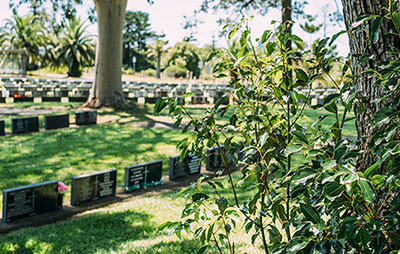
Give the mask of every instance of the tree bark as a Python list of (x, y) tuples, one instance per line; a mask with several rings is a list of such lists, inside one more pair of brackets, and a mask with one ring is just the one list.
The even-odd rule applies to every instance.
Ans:
[[(375, 84), (375, 79), (362, 72), (370, 68), (375, 69), (380, 61), (387, 61), (393, 58), (387, 52), (399, 46), (399, 39), (389, 33), (390, 27), (390, 22), (384, 18), (379, 34), (379, 39), (377, 43), (372, 43), (368, 33), (371, 29), (372, 20), (362, 25), (362, 29), (357, 29), (349, 33), (350, 50), (354, 73), (361, 74), (357, 81), (358, 95), (361, 102), (355, 105), (356, 123), (358, 133), (358, 137), (361, 142), (360, 148), (363, 152), (358, 161), (357, 166), (358, 170), (363, 171), (373, 164), (373, 161), (368, 150), (368, 146), (373, 135), (386, 126), (372, 126), (374, 113), (382, 107), (384, 103), (375, 101), (382, 96), (382, 91), (380, 86)], [(383, 8), (388, 6), (388, 0), (342, 0), (344, 11), (345, 24), (349, 31), (352, 25), (361, 16), (374, 14), (383, 15)], [(359, 63), (361, 57), (368, 54), (375, 55), (373, 59)], [(365, 105), (364, 110), (361, 104)]]
[[(372, 20), (362, 25), (361, 29), (357, 29), (349, 33), (350, 50), (353, 68), (354, 73), (359, 74), (357, 82), (358, 96), (360, 102), (355, 105), (356, 124), (359, 140), (361, 141), (360, 148), (362, 153), (357, 162), (356, 169), (363, 172), (375, 162), (369, 149), (369, 144), (374, 134), (387, 127), (373, 125), (374, 119), (374, 113), (383, 107), (386, 103), (390, 103), (390, 99), (379, 103), (377, 99), (382, 98), (382, 87), (374, 83), (376, 80), (363, 71), (369, 68), (376, 69), (379, 61), (389, 61), (394, 58), (388, 52), (400, 46), (399, 36), (390, 35), (391, 25), (389, 20), (385, 19), (380, 28), (378, 43), (373, 44), (368, 33), (371, 29)], [(352, 25), (358, 17), (366, 15), (377, 14), (382, 15), (383, 8), (388, 6), (388, 0), (342, 0), (344, 11), (344, 15), (346, 26), (349, 31)], [(382, 217), (383, 211), (392, 207), (392, 202), (399, 194), (399, 189), (392, 189), (389, 194), (387, 186), (385, 186), (375, 191), (375, 207), (381, 207), (380, 214)], [(374, 55), (373, 59), (359, 63), (360, 58), (367, 54)], [(382, 163), (381, 168), (382, 175), (386, 172), (386, 165)]]
[(156, 78), (159, 79), (160, 79), (160, 70), (161, 56), (161, 52), (157, 52), (157, 63), (156, 74)]
[(94, 107), (109, 106), (118, 107), (125, 103), (122, 88), (121, 70), (122, 68), (122, 35), (127, 0), (94, 0), (97, 13), (98, 31), (98, 41), (96, 53), (95, 78), (86, 106)]

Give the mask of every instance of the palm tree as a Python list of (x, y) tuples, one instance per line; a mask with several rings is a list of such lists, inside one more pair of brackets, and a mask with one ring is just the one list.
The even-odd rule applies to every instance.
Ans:
[(40, 46), (46, 46), (46, 41), (45, 30), (41, 24), (40, 20), (36, 17), (32, 15), (28, 15), (24, 17), (15, 15), (10, 19), (6, 19), (5, 26), (0, 29), (0, 45), (7, 49), (21, 49), (25, 50), (28, 57), (26, 62), (28, 70), (35, 68), (38, 61), (39, 49)]
[(149, 46), (148, 53), (149, 51), (148, 56), (152, 57), (156, 57), (157, 61), (156, 74), (156, 78), (160, 79), (160, 73), (161, 55), (168, 51), (164, 47), (166, 44), (167, 46), (168, 41), (157, 40), (154, 44)]
[(87, 26), (84, 26), (86, 22), (81, 22), (80, 18), (71, 17), (66, 23), (66, 25), (61, 33), (61, 37), (56, 48), (56, 52), (58, 53), (58, 64), (65, 64), (68, 68), (68, 76), (73, 77), (80, 77), (82, 72), (81, 73), (80, 67), (93, 65), (95, 57), (95, 46), (92, 39), (94, 37), (91, 35), (86, 33)]

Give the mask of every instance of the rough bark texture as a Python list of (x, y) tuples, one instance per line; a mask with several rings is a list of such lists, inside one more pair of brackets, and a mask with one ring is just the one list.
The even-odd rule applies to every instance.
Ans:
[[(376, 68), (378, 62), (390, 60), (391, 56), (387, 52), (393, 49), (396, 45), (399, 46), (399, 41), (393, 36), (389, 34), (390, 24), (388, 20), (384, 20), (380, 30), (378, 43), (373, 44), (370, 39), (369, 35), (366, 31), (370, 31), (372, 21), (367, 22), (363, 27), (352, 32), (349, 37), (351, 55), (352, 59), (353, 67), (356, 73), (360, 73), (369, 68)], [(372, 164), (372, 160), (368, 152), (368, 144), (374, 134), (385, 126), (377, 127), (371, 126), (373, 119), (373, 114), (384, 105), (375, 101), (376, 99), (380, 98), (382, 94), (381, 89), (378, 85), (375, 85), (375, 79), (371, 78), (366, 73), (362, 73), (357, 81), (358, 89), (358, 96), (365, 105), (367, 110), (363, 111), (359, 104), (355, 108), (357, 118), (356, 122), (359, 138), (362, 142), (360, 148), (364, 151), (357, 164), (358, 170), (363, 171)], [(383, 14), (382, 8), (388, 6), (388, 0), (342, 0), (344, 11), (345, 22), (348, 29), (349, 30), (356, 19), (364, 15), (379, 14)], [(374, 59), (359, 64), (358, 60), (365, 54), (375, 55)]]
[[(384, 102), (377, 102), (376, 99), (380, 98), (382, 94), (381, 87), (375, 84), (375, 79), (370, 77), (367, 73), (361, 73), (368, 68), (376, 69), (378, 61), (387, 61), (393, 58), (387, 53), (396, 47), (399, 48), (400, 44), (399, 38), (389, 34), (391, 24), (385, 19), (381, 26), (378, 43), (372, 43), (367, 32), (371, 30), (371, 21), (363, 25), (362, 29), (358, 29), (349, 34), (350, 50), (354, 71), (360, 75), (357, 81), (358, 91), (358, 96), (365, 106), (365, 111), (359, 104), (355, 106), (356, 121), (358, 136), (361, 141), (360, 147), (363, 152), (357, 163), (357, 170), (364, 171), (375, 162), (368, 151), (368, 145), (373, 135), (378, 131), (387, 126), (375, 126), (371, 125), (374, 119), (373, 116), (375, 112), (384, 106), (384, 103), (390, 103), (390, 99)], [(370, 14), (383, 14), (383, 8), (388, 6), (388, 0), (342, 0), (344, 12), (345, 21), (348, 31), (358, 17)], [(392, 206), (392, 202), (399, 194), (399, 189), (393, 189), (389, 194), (387, 186), (375, 191), (375, 207), (383, 207), (380, 213)], [(360, 63), (357, 61), (365, 54), (375, 55), (374, 59)], [(384, 175), (385, 170), (385, 165), (382, 165), (381, 170)]]
[(127, 0), (95, 0), (95, 5), (97, 13), (98, 31), (98, 41), (96, 54), (95, 75), (95, 79), (86, 105), (91, 107), (112, 106), (119, 106), (125, 103), (122, 88), (121, 72), (122, 64), (122, 32)]

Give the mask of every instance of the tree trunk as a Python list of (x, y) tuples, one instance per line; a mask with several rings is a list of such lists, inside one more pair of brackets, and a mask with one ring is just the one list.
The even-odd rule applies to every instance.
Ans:
[[(394, 58), (388, 52), (400, 46), (399, 38), (390, 34), (391, 26), (390, 22), (385, 19), (382, 24), (380, 29), (378, 42), (374, 44), (369, 37), (368, 31), (371, 31), (372, 20), (364, 24), (362, 28), (354, 30), (349, 34), (350, 50), (354, 73), (360, 75), (357, 81), (358, 95), (360, 102), (355, 105), (356, 125), (359, 139), (361, 142), (360, 148), (362, 153), (357, 162), (356, 169), (363, 172), (374, 163), (374, 159), (369, 151), (368, 146), (374, 134), (387, 126), (373, 126), (374, 119), (373, 114), (383, 107), (385, 103), (390, 103), (390, 98), (384, 102), (377, 102), (377, 99), (381, 98), (382, 94), (382, 88), (375, 84), (375, 78), (371, 77), (363, 71), (369, 68), (376, 69), (379, 61), (387, 61)], [(377, 14), (383, 14), (381, 9), (388, 6), (388, 0), (342, 0), (346, 27), (349, 30), (358, 17), (366, 15)], [(399, 194), (399, 190), (394, 188), (389, 194), (387, 186), (385, 186), (375, 191), (375, 207), (381, 207), (380, 212), (381, 217), (384, 211), (392, 206), (392, 202)], [(362, 56), (367, 54), (374, 55), (373, 59), (360, 63), (359, 61)], [(382, 175), (386, 171), (384, 163), (381, 167)]]
[(157, 62), (156, 77), (158, 79), (160, 79), (160, 70), (161, 56), (161, 52), (158, 52), (157, 55)]
[[(292, 0), (282, 0), (282, 24), (284, 24), (284, 23), (292, 20)], [(291, 49), (292, 45), (292, 44), (291, 40), (289, 40), (286, 45), (287, 49)], [(286, 32), (288, 32), (290, 35), (292, 32), (292, 27), (293, 26), (289, 25)]]
[[(370, 39), (367, 31), (371, 31), (371, 25), (372, 21), (369, 21), (363, 25), (362, 29), (358, 29), (354, 31), (349, 35), (350, 49), (354, 73), (361, 74), (357, 81), (358, 91), (358, 96), (361, 102), (365, 105), (365, 111), (360, 104), (355, 105), (356, 123), (358, 133), (358, 137), (361, 142), (360, 148), (363, 152), (358, 161), (357, 166), (358, 170), (363, 171), (373, 164), (372, 159), (368, 150), (368, 145), (373, 135), (386, 126), (372, 126), (374, 113), (384, 105), (375, 101), (382, 96), (382, 91), (380, 86), (374, 84), (376, 80), (367, 74), (362, 72), (369, 68), (376, 69), (378, 61), (386, 61), (392, 59), (388, 52), (399, 45), (399, 40), (389, 33), (390, 27), (390, 23), (385, 19), (382, 24), (379, 34), (379, 39), (377, 43), (373, 44)], [(357, 18), (366, 15), (377, 14), (382, 15), (382, 8), (388, 7), (388, 0), (361, 0), (357, 1), (351, 0), (342, 0), (344, 11), (344, 16), (347, 29), (350, 30), (353, 23), (355, 23)], [(373, 59), (359, 63), (360, 58), (366, 54), (375, 55)]]
[(121, 70), (122, 68), (122, 33), (127, 0), (94, 0), (97, 13), (98, 31), (98, 41), (96, 53), (95, 75), (95, 79), (86, 105), (92, 107), (111, 106), (118, 107), (125, 103), (122, 88)]

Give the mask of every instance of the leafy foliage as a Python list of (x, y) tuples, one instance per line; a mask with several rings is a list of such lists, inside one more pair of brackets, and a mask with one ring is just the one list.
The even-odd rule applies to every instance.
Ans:
[(80, 68), (86, 66), (90, 66), (94, 64), (95, 54), (95, 45), (92, 40), (93, 36), (86, 33), (85, 22), (81, 22), (80, 18), (73, 17), (67, 21), (61, 37), (57, 42), (57, 46), (55, 50), (58, 64), (63, 63), (68, 67), (68, 76), (73, 77), (81, 77), (81, 72)]
[(151, 66), (146, 57), (145, 51), (148, 49), (148, 45), (149, 41), (158, 37), (151, 29), (151, 25), (149, 22), (149, 14), (144, 12), (138, 11), (126, 11), (123, 32), (123, 64), (128, 66), (132, 66), (132, 58), (135, 56), (137, 60), (135, 65), (137, 72), (148, 68)]
[(169, 51), (168, 66), (175, 65), (182, 69), (185, 69), (192, 72), (194, 76), (199, 77), (200, 73), (199, 65), (198, 64), (200, 60), (198, 49), (195, 46), (188, 42), (179, 42)]
[[(228, 183), (222, 183), (203, 176), (190, 187), (178, 192), (189, 197), (180, 222), (166, 222), (160, 227), (180, 235), (182, 231), (190, 232), (204, 242), (204, 247), (199, 252), (206, 250), (211, 244), (215, 244), (221, 253), (235, 253), (235, 244), (231, 239), (236, 230), (242, 227), (251, 234), (253, 244), (261, 243), (266, 253), (389, 253), (400, 248), (399, 227), (399, 197), (389, 202), (382, 195), (388, 197), (390, 192), (400, 187), (400, 180), (397, 163), (398, 141), (394, 137), (399, 127), (398, 118), (398, 105), (386, 108), (376, 114), (377, 121), (392, 121), (393, 125), (375, 140), (380, 142), (370, 145), (377, 157), (377, 163), (364, 172), (359, 172), (355, 166), (359, 153), (354, 142), (343, 136), (343, 124), (352, 119), (347, 116), (357, 98), (355, 83), (358, 77), (350, 72), (351, 68), (348, 63), (343, 65), (343, 79), (341, 84), (334, 83), (337, 89), (337, 93), (326, 96), (321, 103), (312, 108), (326, 112), (319, 120), (309, 126), (301, 126), (300, 120), (310, 98), (311, 86), (322, 74), (328, 75), (334, 63), (342, 60), (329, 54), (329, 46), (338, 36), (317, 41), (311, 51), (302, 52), (286, 47), (289, 41), (300, 41), (299, 37), (286, 33), (286, 24), (280, 25), (276, 31), (265, 31), (261, 37), (255, 40), (265, 48), (265, 57), (256, 54), (247, 24), (243, 22), (230, 28), (229, 39), (241, 30), (239, 50), (213, 53), (223, 59), (213, 67), (217, 77), (229, 77), (232, 90), (222, 95), (213, 107), (209, 108), (201, 119), (193, 118), (177, 99), (172, 98), (159, 100), (155, 107), (155, 113), (167, 108), (179, 124), (185, 116), (189, 121), (183, 132), (190, 127), (194, 130), (192, 141), (182, 140), (178, 146), (181, 150), (181, 158), (190, 153), (206, 156), (206, 148), (217, 147), (223, 159), (225, 172), (228, 176)], [(391, 89), (398, 85), (399, 63), (397, 59), (382, 69), (376, 70), (374, 76), (384, 71), (381, 81)], [(232, 179), (229, 165), (229, 158), (241, 168), (242, 178), (238, 183)], [(322, 130), (319, 122), (326, 118), (336, 119), (329, 130)], [(216, 122), (216, 116), (224, 116), (234, 109), (227, 123)], [(227, 199), (222, 193), (227, 188), (233, 193), (234, 199)], [(304, 158), (300, 164), (293, 164), (293, 157), (301, 154)], [(215, 190), (213, 194), (203, 192), (205, 182)], [(302, 95), (297, 88), (309, 87), (308, 93)], [(243, 200), (243, 193), (252, 193), (251, 198)], [(385, 173), (377, 170), (384, 162)], [(299, 62), (307, 62), (307, 67), (299, 67)], [(345, 107), (343, 114), (338, 109), (339, 104)], [(400, 97), (394, 97), (398, 104)], [(385, 200), (382, 204), (377, 200)]]
[(28, 57), (26, 65), (27, 63), (28, 70), (36, 68), (38, 60), (39, 51), (39, 47), (45, 46), (47, 41), (46, 32), (42, 24), (38, 18), (32, 15), (28, 15), (24, 17), (15, 15), (10, 19), (6, 20), (5, 26), (0, 29), (0, 45), (5, 48), (12, 49), (22, 49), (26, 51)]

